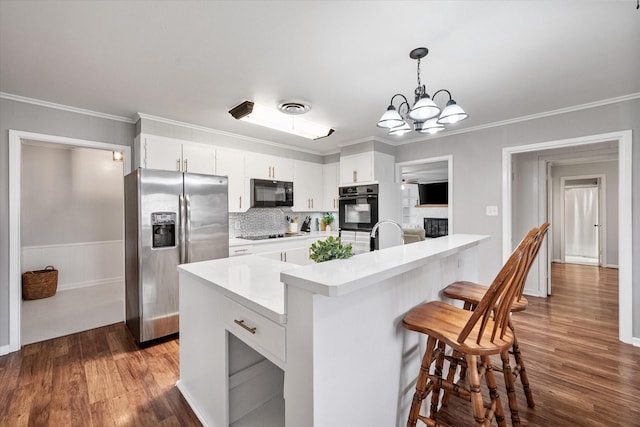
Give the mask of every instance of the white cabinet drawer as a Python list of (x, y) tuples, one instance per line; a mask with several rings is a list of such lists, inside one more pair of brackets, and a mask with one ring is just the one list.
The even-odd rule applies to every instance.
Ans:
[(271, 354), (282, 361), (286, 361), (285, 336), (285, 327), (268, 319), (261, 315), (235, 302), (228, 298), (225, 298), (224, 305), (224, 319), (227, 329), (250, 346), (268, 358)]

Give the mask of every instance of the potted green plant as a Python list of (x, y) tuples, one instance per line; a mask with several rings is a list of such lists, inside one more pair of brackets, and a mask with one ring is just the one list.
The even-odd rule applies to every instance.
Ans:
[(323, 219), (325, 223), (325, 230), (327, 231), (331, 231), (331, 225), (334, 220), (334, 217), (332, 213), (324, 213), (323, 215)]
[(349, 258), (353, 255), (352, 244), (342, 245), (340, 238), (330, 236), (325, 240), (319, 240), (311, 245), (310, 250), (310, 259), (318, 263), (335, 259), (344, 259)]

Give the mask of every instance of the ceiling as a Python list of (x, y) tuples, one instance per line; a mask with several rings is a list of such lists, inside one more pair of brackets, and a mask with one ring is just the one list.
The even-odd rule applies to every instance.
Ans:
[[(416, 62), (407, 56), (414, 47), (427, 46), (431, 52), (422, 62), (422, 79), (431, 95), (439, 88), (449, 88), (457, 102), (471, 115), (455, 129), (473, 128), (535, 114), (640, 93), (640, 13), (634, 1), (176, 1), (0, 1), (0, 93), (26, 97), (132, 119), (137, 112), (277, 143), (320, 154), (336, 153), (341, 146), (372, 138), (393, 144), (426, 139), (415, 132), (396, 139), (375, 126), (393, 94), (400, 92), (411, 98), (416, 84)], [(245, 99), (275, 107), (281, 99), (309, 100), (313, 108), (304, 118), (332, 126), (336, 131), (329, 137), (314, 141), (236, 121), (227, 111)], [(434, 100), (444, 106), (445, 96)]]

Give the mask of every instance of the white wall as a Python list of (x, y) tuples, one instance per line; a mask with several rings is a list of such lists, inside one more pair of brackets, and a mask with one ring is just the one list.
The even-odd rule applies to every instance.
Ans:
[(58, 148), (39, 145), (23, 144), (22, 152), (21, 225), (21, 238), (22, 246), (33, 246), (119, 240), (123, 240), (123, 163), (112, 161), (112, 151), (72, 148)]

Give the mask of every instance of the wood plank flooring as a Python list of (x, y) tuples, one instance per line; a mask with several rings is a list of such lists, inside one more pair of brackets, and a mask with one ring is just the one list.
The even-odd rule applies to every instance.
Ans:
[[(201, 425), (174, 385), (179, 375), (179, 339), (170, 340), (139, 350), (123, 324), (117, 324), (27, 346), (20, 351), (0, 357), (0, 426), (197, 426)], [(618, 342), (617, 270), (567, 264), (553, 266), (553, 296), (548, 299), (529, 298), (530, 308), (514, 317), (536, 403), (536, 409), (528, 409), (518, 380), (516, 392), (523, 426), (640, 426), (640, 348)], [(441, 412), (442, 421), (453, 426), (473, 426), (469, 405), (452, 398), (451, 404)], [(506, 392), (502, 391), (501, 396), (507, 414)]]
[[(513, 317), (536, 405), (534, 409), (528, 409), (519, 378), (515, 386), (522, 426), (622, 426), (627, 427), (640, 426), (640, 348), (618, 342), (618, 270), (571, 264), (553, 264), (552, 269), (552, 296), (547, 299), (528, 297), (529, 307), (524, 312), (516, 313)], [(442, 421), (453, 426), (473, 425), (468, 404), (452, 398), (451, 405), (443, 410)], [(501, 399), (510, 424), (507, 400), (501, 374), (496, 372)]]
[(0, 357), (0, 426), (197, 426), (201, 425), (175, 386), (179, 373), (179, 340), (173, 339), (143, 349), (139, 349), (123, 323), (108, 326), (25, 346), (20, 351)]

